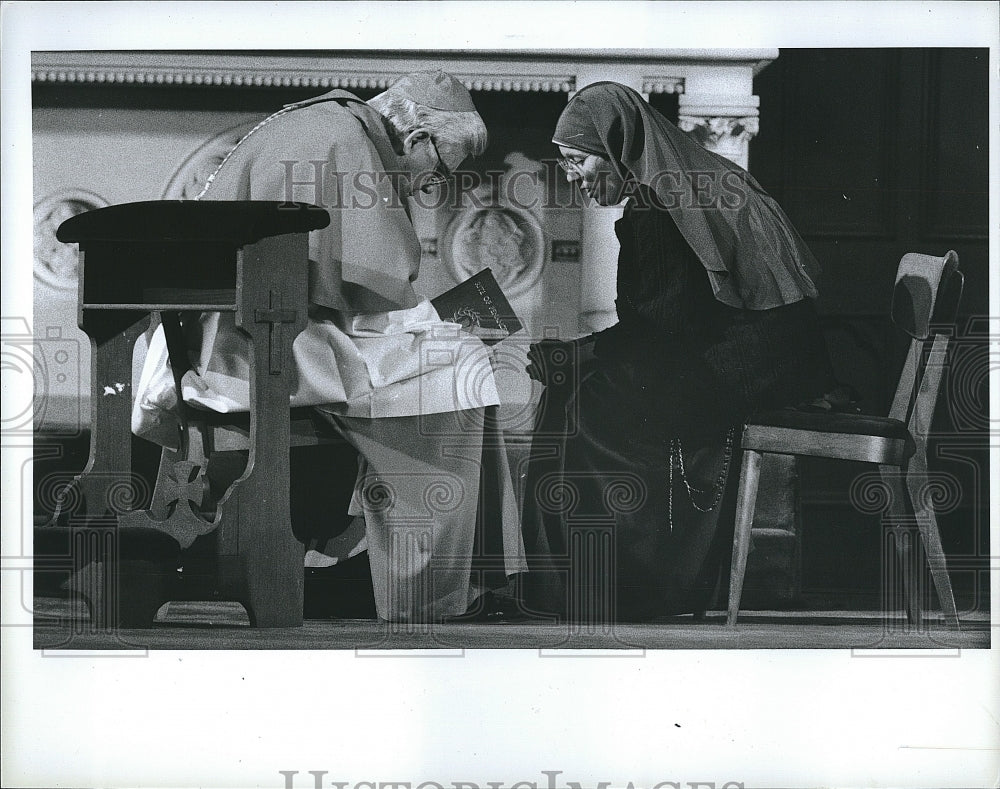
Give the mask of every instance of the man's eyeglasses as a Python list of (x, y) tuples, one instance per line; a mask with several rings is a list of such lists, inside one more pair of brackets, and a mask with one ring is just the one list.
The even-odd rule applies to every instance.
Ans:
[(433, 136), (429, 136), (428, 139), (429, 143), (433, 149), (438, 162), (436, 170), (438, 175), (442, 177), (442, 179), (447, 180), (451, 178), (452, 173), (448, 168), (441, 156), (434, 140)]

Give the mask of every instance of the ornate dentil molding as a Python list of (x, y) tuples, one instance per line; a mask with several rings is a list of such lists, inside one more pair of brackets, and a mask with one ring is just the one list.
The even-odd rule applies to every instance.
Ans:
[(648, 95), (655, 94), (683, 94), (685, 91), (685, 79), (678, 77), (644, 77), (642, 81), (642, 92)]
[(352, 75), (326, 76), (298, 73), (279, 73), (249, 69), (216, 69), (158, 68), (154, 67), (125, 69), (81, 67), (33, 69), (31, 75), (32, 83), (73, 83), (143, 85), (185, 85), (239, 87), (305, 87), (359, 89), (385, 89), (397, 76)]
[[(34, 83), (58, 83), (231, 87), (278, 87), (358, 90), (363, 89), (384, 90), (405, 72), (312, 73), (295, 69), (150, 67), (124, 69), (111, 67), (99, 68), (82, 66), (55, 68), (34, 68), (30, 76)], [(497, 76), (478, 74), (454, 74), (469, 90), (503, 92), (573, 92), (577, 80), (571, 75), (522, 74)]]

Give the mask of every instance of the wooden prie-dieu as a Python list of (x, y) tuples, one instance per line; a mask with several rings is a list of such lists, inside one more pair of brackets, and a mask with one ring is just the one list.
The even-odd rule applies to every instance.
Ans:
[[(91, 609), (91, 620), (101, 627), (149, 626), (163, 601), (183, 599), (237, 600), (246, 607), (252, 625), (263, 627), (301, 626), (303, 618), (303, 546), (291, 532), (289, 512), (291, 345), (307, 319), (308, 232), (329, 225), (327, 211), (307, 204), (251, 201), (151, 201), (110, 206), (73, 217), (59, 226), (58, 240), (79, 244), (79, 325), (91, 340), (91, 443), (88, 463), (65, 492), (61, 523), (73, 529), (75, 583)], [(249, 446), (247, 467), (217, 500), (207, 500), (204, 445), (190, 425), (207, 417), (178, 400), (179, 432), (176, 449), (164, 449), (156, 486), (147, 509), (129, 508), (143, 499), (131, 464), (132, 348), (157, 314), (164, 328), (177, 390), (189, 363), (182, 337), (183, 318), (205, 311), (232, 312), (250, 347), (250, 412), (241, 415)]]

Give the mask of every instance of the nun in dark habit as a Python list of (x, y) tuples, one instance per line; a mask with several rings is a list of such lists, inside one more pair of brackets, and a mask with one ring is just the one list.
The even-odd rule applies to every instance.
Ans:
[(816, 261), (781, 209), (746, 171), (695, 142), (649, 105), (635, 90), (605, 81), (582, 88), (564, 109), (553, 135), (568, 179), (600, 205), (626, 204), (618, 223), (617, 324), (573, 343), (542, 341), (529, 354), (528, 375), (545, 384), (526, 482), (523, 524), (529, 571), (523, 578), (523, 601), (532, 612), (580, 621), (639, 621), (666, 615), (706, 610), (731, 543), (732, 513), (720, 520), (727, 480), (734, 476), (741, 424), (756, 410), (795, 404), (821, 396), (835, 383), (814, 308)]

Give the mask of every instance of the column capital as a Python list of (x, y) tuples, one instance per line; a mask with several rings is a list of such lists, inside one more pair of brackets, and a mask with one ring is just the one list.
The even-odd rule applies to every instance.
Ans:
[(749, 142), (759, 131), (759, 97), (752, 95), (723, 96), (717, 95), (685, 95), (680, 96), (679, 105), (678, 126), (705, 147), (728, 158), (744, 168), (748, 168)]

